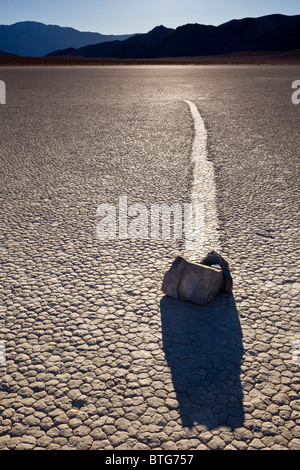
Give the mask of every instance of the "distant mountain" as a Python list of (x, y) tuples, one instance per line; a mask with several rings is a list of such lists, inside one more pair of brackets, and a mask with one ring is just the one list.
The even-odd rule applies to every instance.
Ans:
[(46, 25), (42, 23), (29, 21), (15, 23), (11, 25), (0, 25), (0, 49), (8, 50), (17, 55), (24, 56), (30, 56), (35, 57), (42, 56), (56, 49), (63, 49), (72, 47), (77, 48), (92, 44), (100, 43), (105, 41), (122, 40), (129, 38), (132, 35), (105, 35), (93, 32), (82, 32), (69, 27), (62, 27), (55, 25)]
[(4, 51), (0, 49), (0, 56), (5, 56), (3, 55), (8, 56), (13, 56), (15, 55), (8, 52), (4, 52)]
[(300, 48), (300, 15), (290, 16), (275, 14), (256, 18), (246, 18), (238, 20), (232, 20), (219, 26), (215, 26), (196, 24), (186, 24), (175, 29), (171, 29), (160, 26), (145, 34), (135, 35), (123, 41), (114, 41), (91, 45), (84, 47), (65, 50), (56, 50), (47, 56), (82, 57), (108, 57), (124, 59), (132, 59), (172, 57), (187, 57), (202, 56), (251, 51), (286, 51)]
[(97, 44), (79, 48), (73, 48), (66, 50), (57, 50), (46, 55), (47, 57), (68, 56), (72, 57), (76, 56), (87, 57), (113, 57), (128, 58), (147, 57), (151, 55), (153, 47), (154, 47), (174, 32), (174, 29), (168, 28), (161, 25), (156, 27), (146, 34), (137, 34), (123, 41), (119, 41), (119, 40)]

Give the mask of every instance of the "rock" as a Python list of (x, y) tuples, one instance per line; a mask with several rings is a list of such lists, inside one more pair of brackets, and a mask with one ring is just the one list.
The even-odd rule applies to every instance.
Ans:
[[(165, 274), (162, 285), (162, 291), (167, 295), (176, 299), (191, 302), (200, 305), (205, 305), (217, 295), (222, 290), (229, 292), (232, 287), (232, 281), (227, 262), (221, 256), (212, 251), (200, 264), (191, 263), (181, 257), (177, 257), (170, 268)], [(222, 269), (218, 269), (212, 266), (214, 264), (220, 265)]]

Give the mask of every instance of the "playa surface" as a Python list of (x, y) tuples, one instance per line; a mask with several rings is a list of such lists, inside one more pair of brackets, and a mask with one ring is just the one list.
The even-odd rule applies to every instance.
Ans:
[[(0, 78), (6, 83), (7, 103), (0, 106), (1, 223), (0, 314), (0, 449), (94, 450), (99, 449), (155, 450), (250, 449), (300, 449), (300, 335), (299, 312), (300, 273), (299, 224), (299, 153), (300, 105), (292, 104), (292, 82), (300, 79), (300, 66), (210, 65), (205, 66), (1, 67)], [(185, 100), (194, 103), (202, 116), (207, 133), (206, 143), (207, 161), (212, 162), (218, 227), (210, 235), (203, 249), (189, 254), (182, 241), (158, 238), (101, 240), (97, 235), (97, 208), (104, 203), (118, 207), (119, 196), (127, 196), (129, 205), (142, 202), (147, 208), (156, 203), (190, 203), (193, 192), (194, 165), (192, 161), (194, 121)], [(230, 265), (234, 285), (232, 295), (222, 293), (204, 308), (165, 297), (161, 290), (162, 277), (178, 253), (199, 262), (214, 242), (217, 231), (218, 249)]]

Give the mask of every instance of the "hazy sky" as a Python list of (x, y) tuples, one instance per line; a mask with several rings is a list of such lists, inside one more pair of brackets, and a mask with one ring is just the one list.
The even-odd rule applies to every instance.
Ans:
[(46, 0), (1, 0), (1, 14), (0, 18), (1, 24), (12, 24), (16, 22), (28, 20), (38, 21), (48, 24), (56, 24), (62, 26), (70, 26), (83, 31), (93, 31), (108, 34), (140, 33), (147, 32), (156, 26), (162, 24), (168, 27), (175, 27), (188, 23), (194, 23), (218, 25), (234, 18), (238, 19), (249, 16), (256, 17), (274, 13), (279, 13), (289, 15), (300, 14), (300, 0), (294, 0), (167, 0)]

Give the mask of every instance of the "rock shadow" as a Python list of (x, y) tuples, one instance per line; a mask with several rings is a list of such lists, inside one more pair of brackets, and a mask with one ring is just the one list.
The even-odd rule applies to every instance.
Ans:
[(161, 312), (163, 348), (167, 362), (171, 370), (172, 379), (178, 402), (182, 426), (191, 428), (196, 425), (200, 424), (212, 429), (224, 425), (232, 429), (242, 426), (244, 421), (243, 400), (243, 394), (240, 379), (240, 366), (243, 354), (242, 333), (233, 294), (221, 293), (207, 305), (202, 307), (170, 298), (166, 296), (161, 299)]

